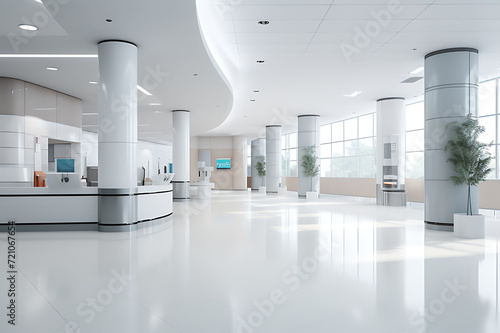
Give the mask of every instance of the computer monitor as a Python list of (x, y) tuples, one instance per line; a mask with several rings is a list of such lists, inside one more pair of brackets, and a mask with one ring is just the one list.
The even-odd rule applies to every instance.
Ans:
[(56, 159), (56, 172), (59, 173), (74, 173), (75, 171), (75, 160), (73, 159)]

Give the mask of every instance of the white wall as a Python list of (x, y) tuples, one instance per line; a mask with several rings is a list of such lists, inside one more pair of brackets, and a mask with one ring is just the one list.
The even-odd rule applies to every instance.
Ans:
[[(168, 170), (169, 163), (172, 163), (172, 146), (163, 145), (144, 141), (138, 139), (136, 158), (136, 163), (137, 167), (144, 167), (146, 170), (146, 177), (153, 178), (158, 174), (158, 162), (160, 165), (160, 170), (162, 174), (164, 170), (164, 166), (167, 166), (167, 172)], [(82, 142), (81, 146), (82, 156), (82, 166), (98, 166), (98, 134), (93, 132), (83, 131), (82, 134)], [(148, 167), (148, 161), (149, 163), (149, 170)]]

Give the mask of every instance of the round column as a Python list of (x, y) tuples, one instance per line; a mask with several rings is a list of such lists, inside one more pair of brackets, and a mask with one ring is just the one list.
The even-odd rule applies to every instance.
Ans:
[(383, 190), (405, 190), (406, 158), (406, 118), (405, 99), (400, 97), (390, 97), (377, 100), (377, 133), (376, 168), (376, 196), (378, 205), (383, 205)]
[(282, 131), (281, 125), (267, 125), (266, 128), (266, 193), (277, 193), (281, 183), (281, 129)]
[(190, 183), (190, 113), (186, 110), (175, 110), (172, 112), (173, 120), (173, 172), (175, 173), (173, 182), (173, 199), (190, 199), (189, 191)]
[(306, 176), (304, 173), (304, 169), (302, 166), (302, 159), (305, 153), (305, 148), (313, 146), (317, 157), (319, 154), (319, 115), (298, 115), (298, 158), (297, 162), (298, 166), (298, 197), (306, 197), (306, 192), (310, 191), (319, 192), (320, 190), (320, 176), (312, 177)]
[(136, 227), (137, 217), (137, 178), (136, 157), (137, 135), (137, 46), (131, 43), (122, 41), (102, 41), (98, 47), (100, 79), (99, 86), (99, 113), (98, 154), (99, 171), (98, 175), (99, 193), (99, 231), (112, 231), (129, 230)]
[(266, 141), (264, 138), (260, 138), (251, 141), (251, 190), (258, 190), (260, 186), (266, 186), (266, 176), (259, 176), (256, 167), (257, 162), (261, 161), (265, 162), (266, 156)]
[[(446, 125), (455, 121), (461, 121), (469, 113), (477, 117), (478, 76), (478, 50), (470, 48), (455, 48), (442, 50), (430, 53), (425, 56), (425, 218), (426, 228), (431, 229), (453, 231), (453, 213), (465, 213), (467, 200), (467, 185), (455, 186), (449, 177), (455, 174), (451, 164), (446, 162), (448, 155), (443, 149), (450, 137)], [(478, 213), (478, 188), (472, 188), (473, 215)]]

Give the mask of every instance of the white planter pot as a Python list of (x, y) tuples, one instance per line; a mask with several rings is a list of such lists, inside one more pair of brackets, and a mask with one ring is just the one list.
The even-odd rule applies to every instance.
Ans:
[(260, 186), (259, 189), (259, 193), (266, 194), (266, 186)]
[(318, 192), (306, 192), (306, 200), (318, 200), (319, 194)]
[(454, 233), (455, 237), (476, 239), (485, 237), (485, 216), (480, 214), (474, 215), (467, 215), (462, 213), (458, 214), (454, 214)]

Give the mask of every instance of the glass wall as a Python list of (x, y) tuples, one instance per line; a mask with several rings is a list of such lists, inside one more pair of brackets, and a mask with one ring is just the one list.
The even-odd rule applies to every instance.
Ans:
[(424, 102), (423, 101), (407, 105), (406, 110), (406, 178), (419, 179), (424, 178), (424, 124), (425, 120), (424, 113)]
[(282, 142), (281, 140), (282, 150), (282, 177), (297, 177), (297, 147), (298, 143), (297, 138), (297, 133), (291, 133), (282, 136)]
[[(320, 127), (320, 148), (318, 153), (321, 167), (321, 177), (362, 178), (375, 178), (376, 172), (375, 158), (376, 150), (376, 113), (371, 113), (366, 115), (356, 117), (337, 122), (324, 125)], [(485, 126), (486, 130), (481, 137), (482, 141), (492, 145), (489, 149), (493, 157), (491, 165), (493, 171), (488, 178), (493, 179), (500, 179), (500, 171), (497, 167), (498, 163), (500, 146), (500, 116), (498, 102), (500, 83), (500, 77), (480, 83), (479, 94), (479, 120), (481, 125)], [(406, 105), (406, 177), (413, 179), (424, 179), (424, 101)], [(297, 177), (297, 132), (282, 136), (283, 176)]]
[(375, 158), (376, 145), (375, 138), (375, 112), (365, 115), (325, 125), (320, 127), (320, 150), (319, 154), (321, 166), (321, 177), (327, 177), (352, 178), (374, 178), (376, 173)]
[(485, 143), (490, 144), (489, 150), (493, 158), (490, 167), (493, 171), (488, 176), (489, 179), (500, 179), (500, 174), (497, 167), (498, 163), (499, 143), (499, 136), (500, 118), (498, 106), (498, 102), (499, 78), (497, 78), (480, 83), (478, 100), (479, 98), (479, 124), (485, 127), (485, 132), (480, 136), (480, 140)]

